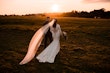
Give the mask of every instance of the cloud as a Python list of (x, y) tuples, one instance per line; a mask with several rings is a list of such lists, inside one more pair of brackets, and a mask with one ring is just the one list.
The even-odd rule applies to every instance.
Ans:
[(82, 2), (87, 3), (94, 3), (105, 2), (103, 3), (107, 2), (110, 2), (110, 0), (82, 0)]

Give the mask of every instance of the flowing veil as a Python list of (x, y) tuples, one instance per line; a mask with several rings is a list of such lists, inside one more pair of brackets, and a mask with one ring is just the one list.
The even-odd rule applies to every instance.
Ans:
[(36, 32), (32, 38), (29, 44), (28, 50), (26, 55), (23, 60), (18, 64), (22, 65), (25, 64), (31, 61), (34, 57), (43, 39), (45, 34), (46, 34), (50, 26), (52, 26), (55, 20), (53, 19), (51, 22), (43, 26), (37, 31)]

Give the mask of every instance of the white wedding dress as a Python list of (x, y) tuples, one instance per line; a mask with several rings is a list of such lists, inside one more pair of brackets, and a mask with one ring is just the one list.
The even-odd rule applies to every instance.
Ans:
[(53, 40), (46, 49), (42, 52), (36, 57), (39, 61), (40, 62), (45, 62), (54, 63), (55, 58), (58, 53), (60, 49), (60, 44), (59, 40), (60, 40), (61, 29), (59, 24), (57, 24), (56, 27), (57, 28), (55, 28), (51, 26), (50, 29), (50, 30), (52, 34)]
[(35, 33), (30, 42), (29, 45), (27, 53), (23, 60), (18, 64), (22, 65), (25, 64), (31, 61), (34, 57), (43, 39), (49, 28), (50, 26), (50, 31), (52, 32), (53, 40), (51, 44), (50, 42), (50, 44), (42, 53), (41, 51), (41, 55), (40, 53), (36, 58), (40, 61), (38, 62), (46, 62), (53, 63), (55, 58), (58, 53), (60, 49), (60, 43), (59, 43), (61, 31), (60, 25), (57, 24), (56, 28), (54, 28), (52, 27), (55, 20), (54, 18), (51, 22), (46, 25), (43, 26)]

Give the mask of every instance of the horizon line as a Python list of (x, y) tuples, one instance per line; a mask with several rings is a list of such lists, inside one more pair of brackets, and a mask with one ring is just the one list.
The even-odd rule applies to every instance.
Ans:
[(99, 9), (94, 9), (90, 11), (82, 10), (83, 11), (73, 10), (69, 11), (57, 12), (44, 12), (32, 13), (27, 13), (23, 14), (25, 13), (21, 14), (14, 13), (10, 14), (0, 14), (1, 15), (29, 15), (36, 14), (34, 15), (41, 14), (50, 14), (54, 13), (52, 14), (57, 13), (66, 13), (74, 11), (80, 12), (84, 12), (82, 11), (86, 12), (90, 12), (96, 10), (104, 9), (107, 13), (107, 11), (110, 11), (110, 10), (106, 10), (105, 8), (101, 8)]

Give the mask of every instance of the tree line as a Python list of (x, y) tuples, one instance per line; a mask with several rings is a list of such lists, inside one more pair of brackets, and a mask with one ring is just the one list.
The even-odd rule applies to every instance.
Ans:
[(44, 13), (36, 14), (32, 14), (18, 15), (14, 15), (16, 14), (10, 15), (0, 15), (1, 16), (51, 16), (49, 17), (53, 16), (64, 17), (79, 17), (92, 18), (110, 18), (110, 11), (105, 11), (104, 7), (103, 9), (102, 7), (101, 9), (95, 10), (89, 12), (85, 11), (79, 11), (79, 12), (75, 10), (73, 10), (70, 12), (56, 13)]
[(74, 10), (70, 12), (67, 12), (62, 14), (65, 18), (65, 16), (69, 17), (67, 16), (72, 17), (79, 17), (92, 18), (110, 18), (110, 11), (106, 11), (104, 10), (106, 9), (102, 8), (98, 10), (89, 11), (91, 12), (84, 11), (78, 12), (79, 11), (74, 11)]

